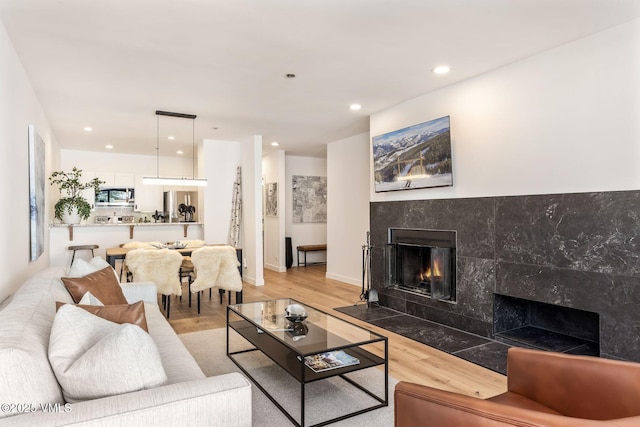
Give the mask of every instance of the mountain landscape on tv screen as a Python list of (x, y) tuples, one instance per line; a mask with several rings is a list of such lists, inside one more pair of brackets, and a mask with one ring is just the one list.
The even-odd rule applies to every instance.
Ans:
[(452, 185), (451, 140), (448, 116), (378, 136), (373, 138), (374, 171), (375, 177), (376, 191), (387, 191), (408, 188), (434, 187)]

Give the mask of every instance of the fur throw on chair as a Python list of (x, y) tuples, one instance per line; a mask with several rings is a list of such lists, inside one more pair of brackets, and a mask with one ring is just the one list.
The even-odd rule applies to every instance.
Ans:
[(240, 264), (237, 258), (236, 250), (230, 246), (207, 246), (193, 251), (191, 257), (195, 270), (195, 279), (191, 286), (191, 292), (197, 292), (206, 289), (215, 287), (226, 290), (239, 292), (242, 291), (242, 280), (238, 268)]
[(160, 248), (162, 247), (162, 243), (158, 242), (145, 242), (131, 241), (133, 242), (129, 242), (119, 245), (123, 248), (127, 248), (148, 249), (155, 249)]
[(182, 295), (182, 288), (179, 276), (179, 272), (183, 257), (179, 252), (168, 249), (136, 249), (127, 253), (125, 259), (128, 268), (133, 275), (133, 281), (151, 281), (156, 283), (157, 287), (158, 293), (165, 295)]

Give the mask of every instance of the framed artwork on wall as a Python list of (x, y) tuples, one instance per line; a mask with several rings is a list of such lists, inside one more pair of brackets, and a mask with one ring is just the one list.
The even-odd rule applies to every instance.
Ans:
[(278, 183), (267, 183), (265, 189), (265, 215), (269, 216), (278, 217), (278, 202), (277, 198), (278, 192)]
[(375, 192), (380, 192), (409, 189), (449, 186), (453, 186), (451, 141), (450, 130), (450, 120), (449, 115), (436, 119), (372, 137), (372, 144), (374, 167)]
[(293, 221), (293, 223), (327, 223), (327, 178), (318, 176), (309, 176), (293, 175), (292, 180)]
[(28, 125), (28, 132), (29, 170), (29, 189), (30, 211), (30, 261), (36, 261), (44, 251), (44, 223), (45, 159), (45, 146), (44, 142), (37, 132), (34, 125)]

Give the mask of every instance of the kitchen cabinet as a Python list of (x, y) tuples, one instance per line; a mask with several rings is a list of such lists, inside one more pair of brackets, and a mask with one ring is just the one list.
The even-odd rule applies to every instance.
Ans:
[(114, 187), (135, 188), (135, 183), (134, 174), (130, 173), (124, 173), (102, 172), (96, 172), (95, 177), (99, 178), (104, 182), (103, 187)]
[(135, 188), (135, 181), (134, 174), (130, 173), (114, 173), (114, 186), (119, 187), (131, 188)]
[(111, 187), (115, 186), (115, 180), (114, 173), (96, 172), (95, 173), (95, 177), (100, 179), (100, 180), (104, 182), (100, 185), (106, 187)]
[(142, 183), (143, 177), (145, 175), (135, 175), (135, 184), (136, 210), (146, 212), (155, 212), (155, 210), (162, 212), (163, 210), (163, 203), (164, 187), (156, 185), (146, 185)]
[[(92, 210), (95, 208), (95, 203), (94, 205), (95, 197), (95, 192), (93, 188), (94, 187), (90, 187), (81, 191), (81, 194), (87, 201), (91, 206)], [(83, 170), (82, 175), (81, 182), (86, 183), (96, 178), (94, 172), (88, 172)]]

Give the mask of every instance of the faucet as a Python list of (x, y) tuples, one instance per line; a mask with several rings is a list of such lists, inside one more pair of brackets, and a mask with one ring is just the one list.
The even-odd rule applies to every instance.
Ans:
[(156, 210), (155, 212), (156, 213), (152, 215), (152, 217), (154, 220), (154, 222), (158, 222), (158, 220), (164, 220), (164, 215), (158, 212), (160, 211)]

